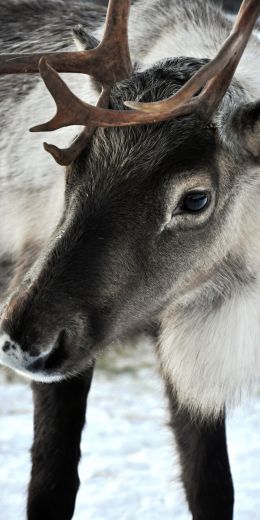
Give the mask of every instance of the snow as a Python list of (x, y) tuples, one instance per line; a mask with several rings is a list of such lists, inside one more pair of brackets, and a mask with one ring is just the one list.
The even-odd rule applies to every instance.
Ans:
[[(179, 471), (178, 458), (174, 449), (171, 433), (167, 427), (167, 410), (161, 381), (156, 371), (154, 358), (148, 350), (140, 347), (124, 354), (109, 355), (97, 370), (89, 400), (88, 415), (88, 425), (83, 432), (82, 443), (82, 458), (80, 466), (81, 485), (74, 519), (82, 520), (158, 520), (163, 516), (164, 520), (190, 520), (178, 475)], [(25, 520), (26, 489), (30, 470), (29, 448), (32, 440), (32, 400), (29, 385), (20, 382), (12, 384), (0, 384), (0, 485), (1, 489), (0, 504), (0, 516), (6, 520)], [(260, 520), (260, 444), (258, 440), (260, 428), (260, 403), (256, 397), (234, 413), (228, 423), (228, 439), (231, 462), (236, 491), (236, 507), (235, 520)]]

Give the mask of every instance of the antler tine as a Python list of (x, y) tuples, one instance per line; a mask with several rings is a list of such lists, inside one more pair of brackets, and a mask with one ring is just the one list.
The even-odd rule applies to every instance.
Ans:
[[(128, 39), (128, 22), (131, 0), (109, 0), (104, 36), (100, 45), (96, 49), (97, 68), (99, 69), (103, 62), (106, 62), (107, 57), (110, 61), (111, 78), (106, 78), (106, 84), (113, 84), (130, 76), (133, 70), (130, 54)], [(104, 77), (100, 83), (104, 84)]]
[(44, 150), (50, 153), (57, 163), (62, 166), (69, 166), (80, 154), (86, 146), (86, 143), (93, 133), (93, 129), (89, 128), (84, 130), (73, 142), (68, 148), (61, 149), (54, 145), (44, 142), (43, 144)]
[(19, 54), (0, 55), (0, 75), (7, 74), (27, 73), (39, 73), (39, 63), (42, 57), (46, 58), (49, 64), (59, 72), (84, 73), (93, 76), (100, 84), (112, 85), (117, 81), (123, 79), (131, 74), (132, 68), (127, 35), (127, 24), (131, 0), (110, 0), (106, 19), (104, 36), (100, 44), (94, 49), (83, 51), (55, 53)]
[[(243, 2), (231, 34), (236, 38), (234, 53), (230, 52), (230, 60), (226, 67), (222, 70), (211, 80), (208, 83), (201, 94), (201, 98), (204, 102), (206, 112), (209, 114), (214, 111), (225, 94), (230, 84), (241, 59), (256, 22), (260, 13), (260, 0), (253, 0)], [(223, 49), (225, 52), (225, 44)]]
[[(165, 100), (153, 103), (125, 102), (128, 107), (148, 114), (159, 122), (177, 115), (186, 114), (195, 110), (203, 116), (207, 118), (216, 108), (223, 97), (229, 86), (254, 28), (256, 22), (260, 13), (260, 0), (244, 0), (241, 7), (232, 31), (230, 35), (215, 58), (199, 70), (182, 88), (178, 93)], [(204, 86), (203, 90), (196, 98), (192, 97)]]
[[(69, 166), (80, 154), (85, 148), (87, 144), (91, 139), (93, 135), (95, 128), (93, 127), (86, 127), (73, 142), (68, 148), (61, 149), (54, 145), (46, 143), (44, 143), (44, 148), (47, 152), (51, 154), (57, 163), (63, 166)], [(97, 103), (97, 107), (107, 106), (109, 99), (110, 89), (103, 89)]]
[(56, 104), (57, 110), (56, 114), (49, 122), (36, 126), (30, 130), (35, 132), (40, 131), (49, 131), (58, 129), (66, 126), (79, 124), (77, 118), (82, 109), (83, 102), (76, 97), (70, 90), (64, 81), (48, 63), (46, 58), (41, 58), (39, 65), (40, 74), (47, 88), (51, 94)]

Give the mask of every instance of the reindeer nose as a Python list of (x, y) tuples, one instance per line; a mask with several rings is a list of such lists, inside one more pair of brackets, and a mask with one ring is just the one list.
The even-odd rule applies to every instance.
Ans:
[(3, 333), (0, 337), (0, 361), (11, 368), (22, 368), (27, 366), (31, 361), (33, 359), (37, 358), (38, 354), (35, 352), (31, 352), (29, 353), (22, 350), (19, 344), (15, 342), (11, 339), (7, 333)]
[(46, 380), (46, 374), (44, 374), (46, 360), (50, 358), (55, 347), (51, 347), (46, 351), (40, 352), (35, 349), (30, 349), (30, 352), (23, 350), (20, 345), (11, 339), (8, 334), (4, 333), (0, 336), (0, 363), (25, 375), (36, 380)]

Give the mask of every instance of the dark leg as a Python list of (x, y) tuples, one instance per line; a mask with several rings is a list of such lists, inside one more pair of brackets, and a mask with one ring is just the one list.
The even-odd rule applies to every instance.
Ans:
[(180, 458), (182, 473), (182, 478), (190, 510), (194, 520), (232, 520), (233, 514), (234, 493), (228, 457), (226, 440), (225, 423), (225, 419), (222, 418), (214, 422), (203, 422), (190, 417), (189, 411), (179, 410), (173, 393), (168, 386), (167, 391), (170, 403), (171, 419), (170, 424), (173, 429), (178, 448)]
[(84, 376), (80, 376), (71, 380), (53, 384), (34, 383), (33, 387), (35, 411), (34, 416), (34, 440), (32, 450), (32, 469), (27, 512), (28, 512), (28, 520), (70, 520), (73, 515), (76, 496), (79, 485), (79, 481), (77, 468), (80, 456), (80, 445), (81, 433), (85, 420), (86, 402), (92, 379), (93, 369), (89, 369)]

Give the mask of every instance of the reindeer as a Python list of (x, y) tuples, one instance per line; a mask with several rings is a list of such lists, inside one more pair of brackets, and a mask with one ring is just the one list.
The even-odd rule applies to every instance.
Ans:
[[(234, 26), (225, 18), (220, 9), (202, 0), (141, 0), (132, 6), (127, 34), (130, 0), (110, 0), (105, 26), (103, 8), (95, 10), (82, 0), (70, 2), (8, 2), (0, 1), (4, 53), (0, 59), (1, 91), (1, 202), (0, 206), (1, 284), (0, 362), (31, 379), (34, 397), (34, 440), (32, 450), (32, 469), (27, 512), (29, 520), (72, 519), (79, 482), (77, 467), (80, 456), (80, 440), (96, 357), (109, 344), (146, 333), (156, 350), (170, 405), (171, 425), (179, 451), (183, 483), (193, 520), (232, 520), (234, 493), (228, 457), (225, 428), (225, 412), (255, 387), (260, 367), (259, 337), (260, 239), (259, 197), (260, 193), (260, 44), (253, 30), (260, 11), (260, 0), (244, 0)], [(41, 134), (25, 132), (43, 110), (48, 118), (48, 92), (34, 76), (38, 71), (57, 105), (57, 114), (48, 122), (33, 128), (37, 133), (61, 129), (56, 145), (44, 144), (47, 154), (40, 149)], [(66, 28), (83, 20), (87, 29), (77, 24), (73, 32), (79, 51), (71, 49)], [(72, 125), (82, 128), (67, 149), (58, 147), (68, 126), (69, 139), (78, 132)], [(68, 72), (69, 87), (58, 73)], [(82, 83), (77, 74), (86, 74)], [(65, 166), (65, 176), (58, 164)]]

